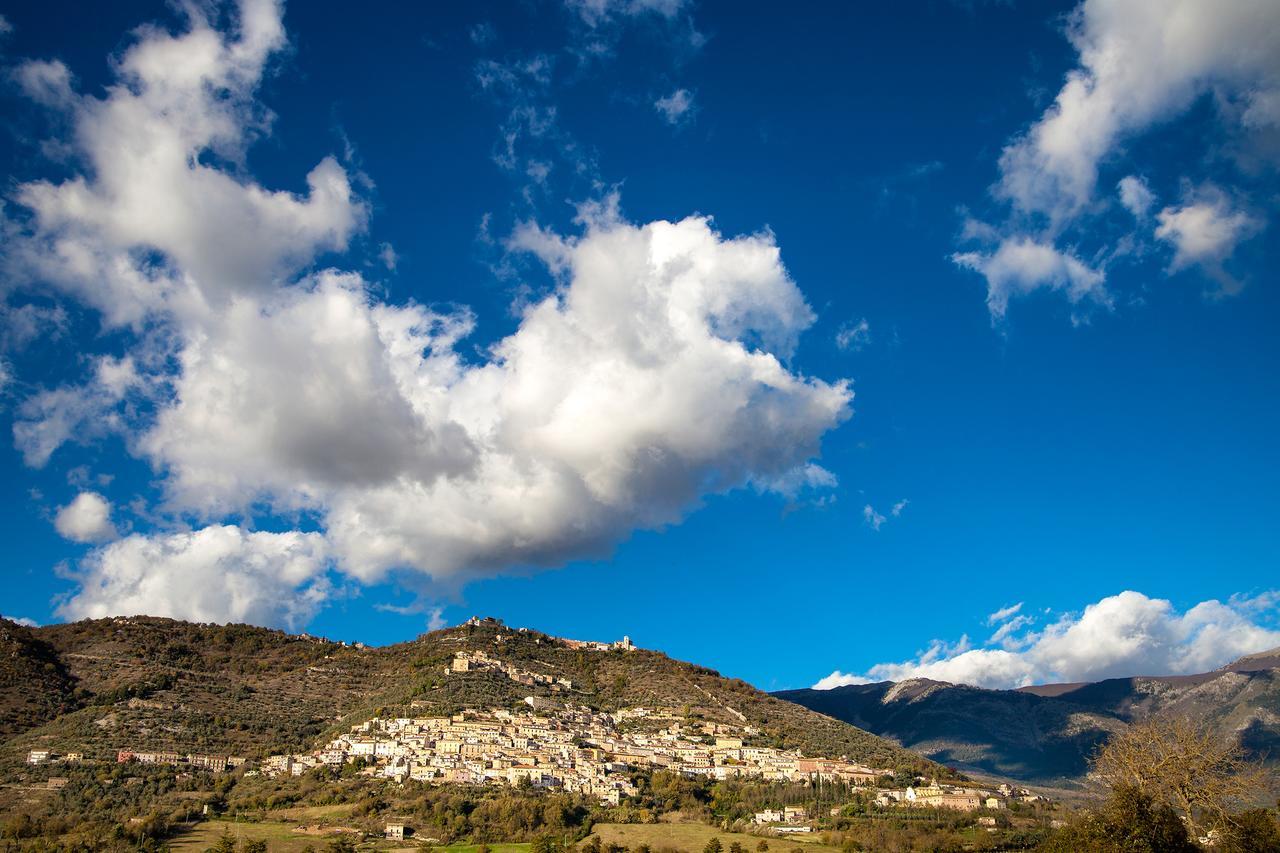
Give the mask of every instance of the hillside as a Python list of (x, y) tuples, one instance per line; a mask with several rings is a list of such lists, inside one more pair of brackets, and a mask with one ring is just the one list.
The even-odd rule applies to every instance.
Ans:
[[(608, 710), (637, 705), (670, 707), (696, 719), (757, 726), (761, 745), (798, 749), (808, 755), (841, 756), (878, 766), (946, 773), (908, 751), (857, 728), (762, 693), (746, 683), (656, 652), (577, 648), (540, 632), (508, 629), (491, 620), (430, 633), (406, 643), (376, 649), (241, 625), (200, 625), (147, 617), (96, 620), (28, 629), (6, 622), (5, 717), (10, 736), (0, 748), (0, 761), (13, 766), (32, 748), (85, 752), (89, 757), (108, 758), (124, 748), (260, 756), (273, 752), (312, 747), (321, 735), (335, 733), (376, 714), (431, 714), (481, 706), (508, 706), (534, 694)], [(482, 652), (515, 666), (569, 681), (572, 686), (522, 684), (492, 670), (446, 674), (445, 669), (458, 651)]]
[(34, 636), (31, 629), (0, 617), (0, 736), (7, 736), (46, 722), (73, 708), (77, 704), (73, 679), (55, 650), (46, 642)]
[(1216, 671), (1199, 675), (1110, 679), (1094, 683), (1038, 686), (1014, 690), (990, 690), (922, 679), (840, 687), (829, 690), (806, 689), (779, 692), (777, 696), (890, 739), (942, 763), (1040, 784), (1079, 782), (1086, 772), (1088, 758), (1099, 744), (1130, 723), (1166, 711), (1205, 720), (1224, 736), (1237, 738), (1250, 754), (1268, 761), (1280, 757), (1280, 653), (1279, 649), (1247, 657)]

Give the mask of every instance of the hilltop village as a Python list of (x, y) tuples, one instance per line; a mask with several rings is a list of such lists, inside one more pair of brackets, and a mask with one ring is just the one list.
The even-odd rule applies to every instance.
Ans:
[[(396, 782), (509, 786), (579, 793), (613, 806), (636, 794), (634, 772), (660, 770), (716, 780), (751, 778), (767, 782), (840, 783), (863, 787), (874, 793), (877, 806), (895, 808), (1000, 809), (1009, 800), (1033, 801), (1038, 798), (1027, 790), (1002, 787), (995, 791), (927, 783), (890, 790), (880, 786), (894, 771), (841, 759), (805, 756), (799, 750), (783, 750), (759, 744), (761, 732), (731, 708), (725, 708), (740, 724), (689, 720), (681, 709), (666, 707), (628, 707), (605, 713), (574, 702), (575, 686), (572, 679), (520, 667), (482, 650), (458, 650), (441, 672), (445, 679), (478, 672), (494, 672), (514, 682), (552, 695), (526, 696), (520, 708), (467, 709), (447, 716), (372, 718), (310, 752), (272, 755), (256, 763), (240, 757), (156, 751), (131, 747), (117, 750), (116, 762), (167, 765), (218, 772), (245, 766), (246, 776), (301, 776), (316, 768), (353, 768), (361, 775)], [(754, 822), (786, 832), (808, 832), (813, 818), (801, 808), (757, 812)], [(556, 642), (584, 651), (632, 651), (636, 648), (626, 636), (621, 641), (606, 643), (556, 638)], [(30, 751), (29, 764), (82, 762), (79, 752), (58, 756), (47, 750)], [(500, 649), (512, 636), (500, 631), (494, 643)], [(468, 625), (502, 625), (498, 621), (473, 619)]]
[[(633, 771), (662, 770), (714, 779), (753, 778), (765, 781), (834, 782), (873, 787), (893, 771), (838, 759), (815, 757), (751, 743), (760, 731), (751, 725), (688, 721), (677, 708), (635, 707), (606, 712), (542, 697), (527, 696), (523, 708), (470, 709), (448, 716), (369, 719), (310, 753), (273, 755), (263, 761), (260, 772), (268, 776), (301, 775), (314, 768), (360, 764), (360, 773), (402, 782), (509, 785), (583, 793), (612, 806), (637, 793), (630, 776)], [(950, 808), (967, 811), (1002, 807), (1006, 797), (1035, 796), (1026, 791), (992, 791), (929, 785), (879, 792), (881, 806)], [(495, 671), (521, 685), (546, 687), (554, 694), (573, 691), (572, 680), (522, 668), (481, 651), (458, 651), (443, 673), (447, 676), (479, 671)], [(767, 811), (756, 815), (756, 823), (790, 825), (803, 832), (809, 816), (794, 809), (788, 813)], [(560, 640), (574, 648), (632, 651), (635, 647), (627, 637), (615, 644)]]
[(627, 775), (633, 770), (662, 769), (714, 778), (757, 777), (769, 780), (805, 780), (819, 775), (826, 779), (868, 784), (889, 771), (842, 761), (805, 758), (796, 753), (745, 744), (744, 740), (757, 732), (750, 726), (739, 727), (716, 723), (684, 724), (674, 709), (629, 708), (610, 713), (594, 712), (584, 707), (556, 706), (530, 696), (526, 713), (504, 709), (472, 710), (446, 717), (368, 720), (309, 754), (271, 756), (263, 762), (262, 773), (300, 775), (317, 766), (341, 767), (345, 763), (360, 761), (366, 774), (404, 781), (526, 785), (585, 793), (612, 805), (636, 792)]
[[(175, 799), (168, 819), (190, 822), (191, 795), (212, 784), (237, 790), (236, 800), (211, 799), (198, 805), (203, 818), (251, 813), (276, 797), (287, 803), (304, 793), (312, 805), (350, 801), (361, 792), (379, 791), (387, 806), (378, 812), (286, 827), (289, 833), (352, 833), (399, 842), (408, 837), (452, 840), (481, 837), (519, 838), (571, 834), (594, 819), (629, 824), (634, 816), (658, 807), (695, 816), (693, 822), (730, 821), (739, 833), (811, 841), (856, 828), (860, 819), (899, 813), (914, 826), (963, 825), (983, 833), (1053, 824), (1046, 809), (1023, 808), (1039, 798), (1025, 789), (969, 787), (928, 778), (931, 769), (859, 756), (822, 757), (840, 750), (780, 737), (768, 714), (738, 701), (742, 693), (708, 691), (692, 678), (673, 689), (655, 677), (620, 700), (621, 690), (602, 698), (601, 683), (621, 670), (648, 675), (661, 663), (623, 637), (619, 642), (577, 641), (507, 628), (496, 620), (474, 620), (461, 631), (438, 639), (437, 651), (415, 658), (416, 691), (369, 719), (311, 742), (315, 747), (278, 753), (234, 749), (228, 739), (223, 755), (206, 739), (199, 752), (170, 737), (129, 742), (91, 741), (54, 751), (51, 744), (27, 750), (27, 765), (43, 766), (30, 777), (51, 797), (84, 798), (86, 778), (132, 801), (149, 778)], [(467, 814), (479, 817), (437, 819), (407, 803), (503, 803)], [(728, 810), (714, 814), (700, 804), (718, 789), (733, 792)], [(129, 831), (142, 832), (151, 815), (119, 809)], [(571, 817), (551, 819), (565, 802), (579, 804)], [(680, 792), (677, 799), (653, 799), (654, 788)], [(574, 795), (547, 799), (551, 811), (534, 792)], [(131, 706), (154, 700), (130, 699)]]
[[(806, 758), (797, 753), (748, 744), (759, 731), (752, 726), (705, 722), (690, 725), (676, 709), (637, 707), (604, 712), (529, 695), (522, 711), (498, 708), (468, 710), (446, 717), (372, 719), (360, 724), (311, 753), (272, 756), (263, 761), (262, 772), (270, 776), (302, 774), (317, 766), (337, 767), (360, 761), (364, 773), (398, 781), (523, 785), (584, 793), (611, 805), (637, 792), (627, 776), (633, 770), (661, 769), (713, 778), (756, 777), (768, 780), (801, 780), (816, 777), (867, 785), (890, 771), (843, 761)], [(481, 651), (458, 651), (443, 673), (447, 676), (484, 670), (495, 671), (522, 685), (549, 687), (553, 693), (572, 690), (572, 680), (520, 668)], [(562, 641), (591, 650), (634, 650), (628, 637), (614, 644)]]

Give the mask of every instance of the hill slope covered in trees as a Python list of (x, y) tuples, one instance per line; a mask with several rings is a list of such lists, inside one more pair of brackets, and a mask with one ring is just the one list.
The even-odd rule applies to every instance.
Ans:
[[(258, 756), (277, 751), (311, 749), (321, 737), (373, 716), (448, 713), (468, 707), (509, 706), (532, 694), (607, 710), (638, 705), (676, 708), (693, 718), (755, 725), (762, 745), (801, 750), (808, 756), (844, 757), (874, 765), (931, 773), (946, 772), (908, 751), (855, 727), (756, 690), (748, 684), (656, 652), (583, 649), (537, 631), (511, 630), (492, 620), (433, 632), (409, 642), (374, 649), (242, 625), (200, 625), (148, 617), (93, 620), (29, 629), (3, 620), (5, 669), (0, 676), (8, 738), (0, 749), (0, 761), (13, 766), (32, 748), (84, 752), (88, 757), (109, 758), (120, 748)], [(571, 689), (524, 685), (492, 670), (447, 674), (445, 670), (458, 651), (482, 651), (511, 665), (571, 681)]]

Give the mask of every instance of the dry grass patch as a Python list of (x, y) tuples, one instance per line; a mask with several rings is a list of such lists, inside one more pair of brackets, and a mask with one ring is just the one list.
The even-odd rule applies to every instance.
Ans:
[(266, 821), (254, 823), (215, 820), (201, 823), (194, 828), (175, 837), (169, 848), (174, 851), (189, 851), (202, 853), (214, 845), (225, 831), (237, 840), (248, 839), (266, 841), (271, 852), (299, 853), (309, 846), (316, 850), (322, 850), (330, 837), (337, 836), (336, 832), (320, 835), (294, 832), (295, 822)]
[(355, 805), (347, 803), (309, 806), (296, 806), (273, 810), (267, 813), (274, 819), (285, 821), (297, 821), (301, 823), (313, 823), (345, 818), (349, 816), (354, 809)]

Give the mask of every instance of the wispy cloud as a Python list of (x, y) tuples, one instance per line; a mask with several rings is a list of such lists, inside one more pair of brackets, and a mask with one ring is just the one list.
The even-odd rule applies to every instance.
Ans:
[(694, 96), (688, 89), (680, 88), (665, 96), (658, 98), (654, 103), (655, 110), (671, 125), (678, 125), (689, 121), (692, 117), (694, 110)]
[(1023, 601), (1018, 603), (1001, 608), (988, 615), (985, 623), (989, 626), (1003, 622), (1021, 611), (1024, 605)]
[(911, 501), (903, 499), (893, 503), (888, 517), (878, 511), (870, 504), (866, 504), (863, 509), (863, 522), (878, 532), (890, 518), (899, 518)]
[(871, 342), (870, 324), (866, 318), (860, 318), (855, 321), (849, 321), (841, 325), (837, 332), (835, 340), (837, 347), (842, 350), (847, 350), (856, 352), (861, 350)]
[[(996, 252), (960, 252), (951, 257), (960, 266), (982, 273), (988, 280), (988, 305), (994, 319), (1004, 319), (1009, 300), (1047, 289), (1066, 297), (1073, 307), (1072, 321), (1083, 319), (1082, 308), (1111, 305), (1104, 260), (1128, 255), (1150, 229), (1149, 215), (1156, 197), (1145, 177), (1129, 174), (1117, 184), (1119, 203), (1134, 215), (1139, 232), (1115, 239), (1101, 223), (1111, 202), (1098, 200), (1097, 187), (1105, 166), (1118, 159), (1128, 142), (1181, 115), (1210, 92), (1220, 107), (1214, 116), (1224, 134), (1261, 138), (1280, 123), (1280, 33), (1274, 3), (1203, 4), (1192, 0), (1174, 0), (1155, 15), (1145, 5), (1084, 0), (1069, 18), (1065, 33), (1079, 58), (1052, 102), (1026, 132), (1008, 141), (999, 158), (995, 198), (1008, 205), (1009, 217), (995, 229)], [(1221, 266), (1240, 242), (1260, 230), (1260, 220), (1220, 202), (1197, 200), (1161, 210), (1155, 236), (1175, 248), (1170, 274), (1194, 265), (1218, 284), (1214, 296), (1236, 294), (1242, 285)], [(1077, 252), (1081, 243), (1097, 246), (1088, 259)], [(1184, 183), (1198, 183), (1193, 175), (1175, 176)], [(1198, 158), (1186, 157), (1186, 168), (1193, 168)]]

